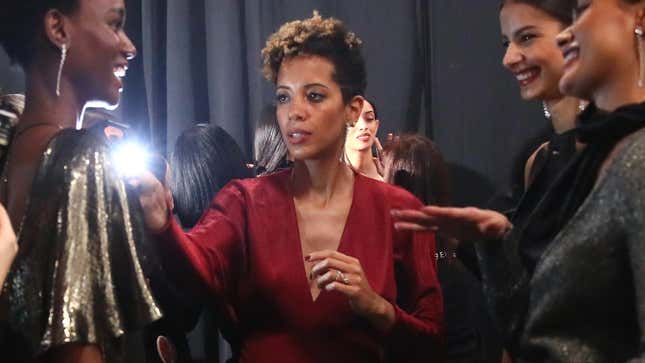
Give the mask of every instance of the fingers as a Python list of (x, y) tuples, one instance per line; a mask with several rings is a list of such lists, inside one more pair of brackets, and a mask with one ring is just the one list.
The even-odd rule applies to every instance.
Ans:
[(145, 171), (140, 174), (134, 177), (127, 178), (127, 183), (131, 186), (139, 190), (140, 192), (145, 194), (154, 192), (158, 190), (162, 190), (165, 188), (162, 184), (150, 171)]
[(434, 232), (438, 231), (438, 227), (434, 226), (431, 227), (414, 223), (404, 222), (396, 222), (394, 225), (395, 229), (400, 231), (423, 232)]
[(428, 227), (433, 227), (436, 221), (434, 218), (422, 211), (418, 210), (406, 209), (408, 210), (392, 210), (391, 214), (397, 222), (402, 222), (413, 223), (421, 225)]
[(343, 273), (338, 270), (332, 269), (326, 272), (322, 275), (318, 277), (315, 281), (319, 289), (326, 289), (327, 285), (334, 282), (338, 282), (343, 284), (350, 285), (359, 286), (362, 279), (358, 276), (348, 273)]
[(323, 260), (327, 258), (335, 258), (349, 264), (358, 264), (359, 260), (353, 257), (346, 255), (334, 250), (321, 250), (323, 251), (318, 251), (311, 253), (305, 257), (305, 261), (312, 262)]
[(353, 264), (347, 263), (335, 258), (331, 257), (323, 260), (315, 265), (314, 266), (311, 271), (311, 280), (316, 279), (331, 270), (337, 270), (343, 273), (349, 273), (360, 274), (360, 267)]
[(348, 285), (341, 282), (334, 281), (324, 286), (324, 290), (329, 292), (336, 291), (342, 294), (351, 299), (357, 296), (360, 291), (360, 287), (352, 285)]
[(383, 151), (383, 147), (378, 137), (375, 137), (374, 139), (376, 151), (377, 151), (377, 155), (378, 155), (380, 159), (380, 157)]
[(421, 208), (422, 212), (429, 216), (451, 219), (458, 218), (462, 218), (465, 216), (473, 214), (477, 209), (468, 207), (466, 208), (446, 207), (432, 206), (425, 206)]

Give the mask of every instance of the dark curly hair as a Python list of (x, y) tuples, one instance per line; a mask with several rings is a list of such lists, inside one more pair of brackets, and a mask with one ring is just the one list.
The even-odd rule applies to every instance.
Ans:
[(577, 4), (577, 0), (503, 0), (500, 5), (500, 9), (505, 5), (511, 3), (519, 3), (529, 5), (543, 11), (558, 20), (565, 25), (570, 25), (573, 20), (573, 13)]
[(79, 0), (4, 0), (1, 6), (0, 17), (0, 43), (5, 50), (12, 62), (17, 63), (25, 67), (31, 63), (36, 53), (38, 37), (43, 36), (43, 19), (46, 13), (52, 9), (56, 9), (65, 14), (72, 14), (79, 8)]
[(313, 16), (307, 19), (294, 21), (283, 24), (278, 31), (269, 37), (264, 48), (261, 53), (263, 58), (263, 74), (269, 81), (276, 83), (279, 70), (283, 61), (301, 55), (314, 55), (322, 57), (332, 62), (334, 66), (333, 80), (340, 86), (345, 104), (349, 102), (352, 97), (363, 94), (367, 84), (365, 61), (361, 52), (361, 40), (353, 33), (347, 30), (342, 22), (334, 18), (322, 18), (315, 10)]

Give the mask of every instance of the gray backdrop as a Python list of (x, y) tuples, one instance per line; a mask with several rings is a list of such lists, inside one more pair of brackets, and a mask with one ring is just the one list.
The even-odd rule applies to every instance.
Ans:
[[(128, 0), (128, 31), (139, 50), (139, 56), (131, 65), (122, 104), (118, 112), (161, 152), (171, 151), (175, 139), (182, 130), (197, 122), (214, 122), (226, 129), (250, 156), (253, 128), (262, 106), (272, 101), (272, 87), (261, 78), (259, 52), (266, 38), (285, 21), (309, 16), (315, 8), (325, 16), (332, 15), (341, 19), (363, 39), (368, 69), (367, 95), (378, 105), (382, 127), (380, 134), (405, 131), (420, 132), (434, 139), (454, 168), (455, 198), (458, 203), (484, 204), (495, 190), (507, 190), (512, 160), (528, 138), (546, 125), (538, 104), (521, 102), (515, 80), (501, 66), (503, 51), (499, 29), (497, 1), (465, 0), (344, 0), (252, 0)], [(9, 67), (5, 55), (0, 50), (0, 92), (22, 91), (23, 83), (20, 71)]]

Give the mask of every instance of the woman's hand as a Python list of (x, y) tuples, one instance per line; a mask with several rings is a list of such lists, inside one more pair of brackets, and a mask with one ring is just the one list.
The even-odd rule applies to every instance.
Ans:
[(136, 189), (138, 194), (138, 198), (144, 214), (144, 220), (147, 228), (152, 232), (156, 232), (161, 231), (168, 221), (170, 206), (172, 202), (171, 195), (167, 186), (165, 187), (152, 173), (145, 171), (141, 175), (129, 179), (128, 183)]
[(502, 239), (512, 228), (512, 224), (503, 214), (490, 210), (484, 210), (472, 207), (459, 208), (427, 206), (417, 210), (392, 210), (392, 215), (395, 220), (395, 228), (399, 230), (418, 231), (434, 231), (445, 237), (469, 241), (475, 240)]
[(374, 142), (374, 143), (376, 150), (376, 160), (375, 162), (377, 169), (378, 174), (382, 177), (384, 176), (384, 166), (383, 153), (384, 149), (378, 137), (375, 137)]
[(0, 204), (0, 286), (3, 284), (11, 265), (18, 251), (18, 246), (15, 234), (9, 217), (4, 207)]
[(354, 312), (365, 318), (382, 331), (386, 331), (394, 324), (395, 314), (393, 306), (385, 299), (373, 291), (365, 275), (359, 260), (336, 251), (328, 250), (310, 253), (304, 260), (314, 263), (310, 277), (322, 291), (337, 291), (347, 297)]

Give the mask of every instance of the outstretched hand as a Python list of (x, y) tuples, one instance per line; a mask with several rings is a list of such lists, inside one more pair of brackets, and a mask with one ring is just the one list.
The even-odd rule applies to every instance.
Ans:
[(137, 192), (139, 201), (143, 210), (145, 226), (152, 232), (159, 232), (168, 222), (170, 206), (172, 203), (171, 194), (167, 186), (165, 186), (151, 173), (147, 171), (139, 175), (128, 179), (128, 184), (135, 188)]
[(392, 210), (391, 213), (395, 220), (395, 228), (399, 230), (418, 231), (434, 231), (445, 237), (461, 240), (473, 240), (502, 239), (512, 228), (512, 224), (503, 214), (490, 210), (485, 210), (473, 207), (456, 208), (452, 207), (425, 206), (419, 210)]

